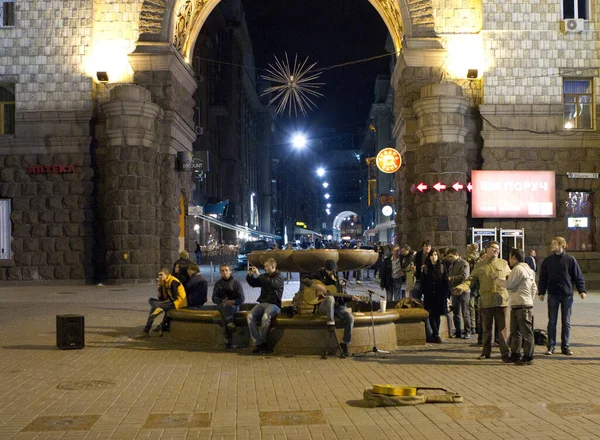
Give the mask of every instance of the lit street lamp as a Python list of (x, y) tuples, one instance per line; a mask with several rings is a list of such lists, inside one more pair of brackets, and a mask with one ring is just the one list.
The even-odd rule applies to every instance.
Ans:
[(324, 182), (323, 185), (324, 188), (328, 188), (329, 184), (328, 182)]
[(324, 195), (325, 199), (329, 199), (330, 198), (330, 194), (328, 193), (327, 193)]
[(307, 141), (306, 137), (302, 134), (301, 133), (297, 133), (293, 136), (292, 141), (292, 143), (295, 148), (299, 149), (303, 149), (306, 145)]
[(317, 170), (317, 174), (319, 177), (323, 177), (325, 173), (325, 169), (321, 167), (320, 166)]

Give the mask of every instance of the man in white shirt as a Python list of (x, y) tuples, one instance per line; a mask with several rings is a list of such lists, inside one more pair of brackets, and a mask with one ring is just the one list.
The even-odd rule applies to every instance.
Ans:
[[(510, 325), (511, 353), (510, 360), (514, 361), (517, 365), (529, 365), (533, 362), (534, 349), (533, 314), (533, 299), (538, 291), (535, 279), (535, 274), (528, 264), (524, 262), (524, 252), (518, 249), (513, 249), (510, 254), (509, 263), (512, 270), (506, 281), (498, 279), (498, 283), (509, 291), (509, 300), (511, 308)], [(520, 355), (521, 345), (524, 353), (522, 359)]]

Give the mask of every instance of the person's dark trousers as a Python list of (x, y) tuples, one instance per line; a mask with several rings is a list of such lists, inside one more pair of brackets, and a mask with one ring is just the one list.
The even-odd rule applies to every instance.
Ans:
[(490, 308), (481, 308), (483, 333), (482, 344), (482, 355), (489, 356), (491, 355), (493, 331), (494, 329), (494, 320), (499, 330), (499, 346), (502, 357), (507, 357), (510, 355), (509, 348), (506, 341), (508, 336), (507, 322), (509, 318), (509, 311), (508, 307), (490, 307)]
[(441, 321), (441, 316), (436, 314), (431, 313), (431, 310), (430, 312), (429, 319), (429, 323), (431, 327), (432, 335), (430, 335), (434, 338), (439, 338), (439, 332)]
[(386, 293), (387, 301), (389, 302), (393, 301), (398, 300), (402, 297), (402, 281), (401, 277), (396, 279), (392, 279), (391, 287), (386, 289)]
[(463, 333), (463, 327), (461, 327), (461, 317), (463, 322), (464, 328), (464, 333), (471, 335), (471, 323), (469, 306), (470, 302), (470, 292), (466, 292), (458, 296), (454, 295), (452, 297), (452, 306), (453, 312), (454, 326), (456, 330), (456, 338), (461, 337)]
[(169, 300), (161, 301), (155, 298), (150, 298), (148, 301), (151, 307), (149, 317), (143, 331), (147, 332), (151, 329), (153, 322), (155, 318), (151, 316), (154, 311), (158, 308), (162, 309), (166, 315), (167, 311), (175, 308), (173, 302)]
[(563, 351), (569, 348), (570, 328), (570, 320), (573, 301), (573, 295), (553, 295), (549, 294), (548, 297), (548, 350), (554, 350), (556, 343), (556, 331), (558, 316), (558, 309), (561, 308), (561, 348)]
[(412, 291), (411, 293), (411, 297), (420, 301), (422, 301), (422, 294), (421, 283), (420, 281), (416, 281)]
[(534, 342), (532, 307), (513, 307), (511, 310), (510, 327), (511, 355), (515, 358), (520, 355), (521, 347), (523, 348), (523, 355), (524, 359), (529, 360), (533, 359), (535, 343)]
[(226, 341), (231, 341), (232, 337), (232, 332), (228, 328), (226, 324), (233, 323), (234, 319), (234, 315), (239, 311), (239, 306), (224, 305), (224, 303), (217, 304), (217, 309), (220, 313), (222, 317), (223, 321), (225, 337)]

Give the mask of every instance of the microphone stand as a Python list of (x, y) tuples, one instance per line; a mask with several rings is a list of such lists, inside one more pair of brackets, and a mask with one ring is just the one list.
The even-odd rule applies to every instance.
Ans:
[(388, 351), (378, 349), (376, 342), (376, 337), (374, 316), (373, 303), (372, 297), (376, 293), (373, 291), (368, 289), (367, 291), (369, 295), (370, 308), (371, 314), (371, 319), (373, 339), (373, 347), (371, 350), (363, 352), (364, 353), (353, 354), (353, 356), (360, 357), (365, 357), (367, 354), (374, 353), (375, 355), (385, 359), (385, 355), (390, 354), (390, 352)]

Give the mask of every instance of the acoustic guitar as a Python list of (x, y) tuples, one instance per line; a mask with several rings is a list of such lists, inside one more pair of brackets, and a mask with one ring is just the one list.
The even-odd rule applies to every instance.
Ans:
[[(305, 286), (303, 291), (304, 297), (304, 302), (310, 305), (315, 305), (319, 304), (324, 300), (326, 296), (330, 296), (346, 298), (350, 299), (354, 296), (358, 296), (363, 301), (369, 297), (364, 297), (356, 295), (351, 295), (337, 292), (337, 289), (335, 285), (326, 285), (319, 280), (311, 280), (311, 286)], [(327, 290), (323, 294), (317, 291), (316, 286), (322, 286)]]

